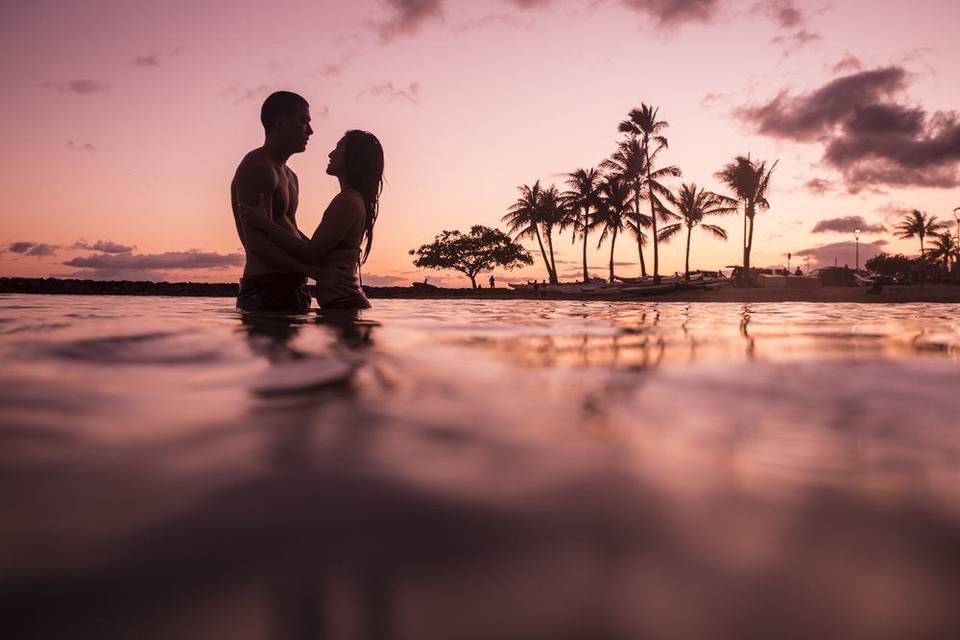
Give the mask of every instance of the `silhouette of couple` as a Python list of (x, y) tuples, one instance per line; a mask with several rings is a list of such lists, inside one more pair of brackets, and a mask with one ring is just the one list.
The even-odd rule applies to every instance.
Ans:
[(369, 255), (382, 185), (383, 151), (378, 139), (372, 133), (356, 130), (347, 131), (330, 153), (326, 173), (339, 179), (340, 192), (332, 199), (312, 237), (305, 236), (296, 225), (299, 190), (298, 177), (286, 164), (291, 155), (304, 151), (312, 133), (309, 105), (303, 96), (281, 90), (270, 95), (261, 107), (261, 121), (265, 130), (265, 144), (246, 155), (240, 163), (231, 184), (231, 200), (237, 231), (245, 250), (246, 260), (236, 307), (246, 311), (275, 311), (303, 313), (311, 307), (311, 297), (306, 283), (309, 276), (317, 281), (317, 301), (322, 309), (363, 309), (371, 307), (357, 281), (357, 270)]

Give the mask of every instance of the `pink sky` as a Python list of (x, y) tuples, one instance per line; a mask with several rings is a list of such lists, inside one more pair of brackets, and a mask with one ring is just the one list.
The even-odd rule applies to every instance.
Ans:
[[(477, 2), (446, 0), (223, 2), (90, 2), (5, 3), (0, 11), (2, 119), (5, 124), (0, 231), (0, 275), (223, 281), (236, 280), (243, 265), (226, 195), (233, 170), (243, 154), (263, 141), (257, 114), (263, 97), (280, 88), (301, 92), (312, 104), (316, 132), (307, 150), (289, 162), (301, 179), (300, 226), (310, 234), (337, 185), (324, 172), (327, 153), (346, 128), (365, 128), (379, 135), (387, 155), (387, 184), (365, 281), (371, 284), (423, 280), (464, 285), (462, 275), (415, 270), (407, 253), (444, 229), (466, 229), (472, 224), (498, 225), (521, 183), (560, 182), (567, 171), (596, 165), (615, 149), (617, 124), (633, 106), (652, 102), (670, 124), (665, 161), (682, 167), (684, 180), (720, 190), (713, 173), (738, 153), (779, 162), (769, 210), (758, 218), (753, 262), (758, 265), (784, 264), (788, 253), (816, 249), (810, 263), (853, 263), (852, 233), (812, 231), (817, 222), (860, 215), (865, 225), (887, 227), (861, 238), (861, 262), (878, 250), (917, 253), (916, 241), (896, 240), (888, 230), (904, 209), (918, 208), (953, 223), (952, 209), (960, 204), (960, 131), (955, 110), (960, 102), (960, 5), (952, 0), (796, 2), (788, 0), (524, 0)], [(692, 267), (715, 268), (740, 262), (741, 220), (716, 219), (731, 234), (728, 243), (694, 235)], [(617, 240), (618, 273), (637, 276), (635, 242)], [(562, 272), (577, 273), (579, 249), (566, 234), (557, 243)], [(683, 241), (675, 240), (662, 248), (663, 273), (683, 269)], [(546, 277), (539, 256), (533, 268), (497, 276), (515, 281)], [(608, 247), (590, 250), (591, 271), (605, 275)], [(827, 191), (810, 190), (813, 178)]]

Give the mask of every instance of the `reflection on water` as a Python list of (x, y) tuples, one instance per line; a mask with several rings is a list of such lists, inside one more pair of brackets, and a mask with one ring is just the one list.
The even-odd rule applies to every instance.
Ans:
[(955, 602), (960, 576), (960, 438), (955, 417), (960, 409), (960, 308), (956, 305), (862, 305), (447, 301), (381, 301), (358, 317), (241, 315), (224, 299), (0, 296), (0, 618), (9, 637), (334, 638), (746, 638), (799, 637), (891, 638), (958, 637), (960, 618)]

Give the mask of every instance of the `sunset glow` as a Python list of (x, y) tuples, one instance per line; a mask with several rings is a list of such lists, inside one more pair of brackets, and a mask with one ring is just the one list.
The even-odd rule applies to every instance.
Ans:
[[(298, 225), (310, 235), (338, 184), (324, 173), (328, 153), (345, 130), (359, 127), (378, 134), (386, 153), (386, 183), (372, 254), (364, 270), (364, 284), (406, 284), (429, 276), (432, 282), (465, 287), (462, 275), (416, 270), (408, 253), (446, 228), (465, 230), (473, 223), (505, 228), (500, 221), (522, 184), (563, 182), (567, 172), (596, 166), (616, 148), (618, 122), (642, 102), (658, 106), (670, 144), (662, 159), (683, 169), (682, 180), (724, 193), (714, 173), (739, 153), (778, 163), (768, 210), (758, 215), (754, 266), (793, 265), (854, 264), (854, 229), (860, 228), (860, 264), (879, 251), (918, 254), (917, 241), (895, 239), (891, 228), (907, 211), (918, 208), (954, 225), (953, 209), (960, 205), (960, 37), (960, 4), (952, 0), (803, 2), (792, 0), (524, 0), (477, 2), (446, 0), (219, 2), (200, 0), (159, 3), (94, 1), (81, 3), (7, 3), (0, 11), (5, 137), (0, 228), (0, 275), (229, 282), (238, 279), (244, 261), (228, 202), (228, 185), (240, 157), (263, 142), (258, 107), (274, 89), (294, 90), (310, 100), (315, 132), (306, 151), (290, 159), (302, 185)], [(739, 263), (743, 216), (713, 219), (730, 233), (727, 243), (695, 234), (690, 267), (712, 269)], [(567, 231), (556, 243), (561, 280), (579, 278), (579, 247)], [(618, 272), (639, 276), (636, 243), (617, 241)], [(661, 248), (662, 273), (683, 270), (683, 241), (675, 239)], [(534, 242), (524, 242), (537, 260), (531, 268), (495, 275), (506, 282), (546, 277)], [(604, 276), (609, 247), (590, 247), (591, 271)]]

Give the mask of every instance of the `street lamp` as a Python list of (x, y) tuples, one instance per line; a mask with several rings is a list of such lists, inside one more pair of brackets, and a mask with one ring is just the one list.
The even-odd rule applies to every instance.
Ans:
[(861, 229), (857, 228), (854, 232), (855, 233), (856, 249), (855, 272), (859, 272), (859, 234), (861, 233)]

